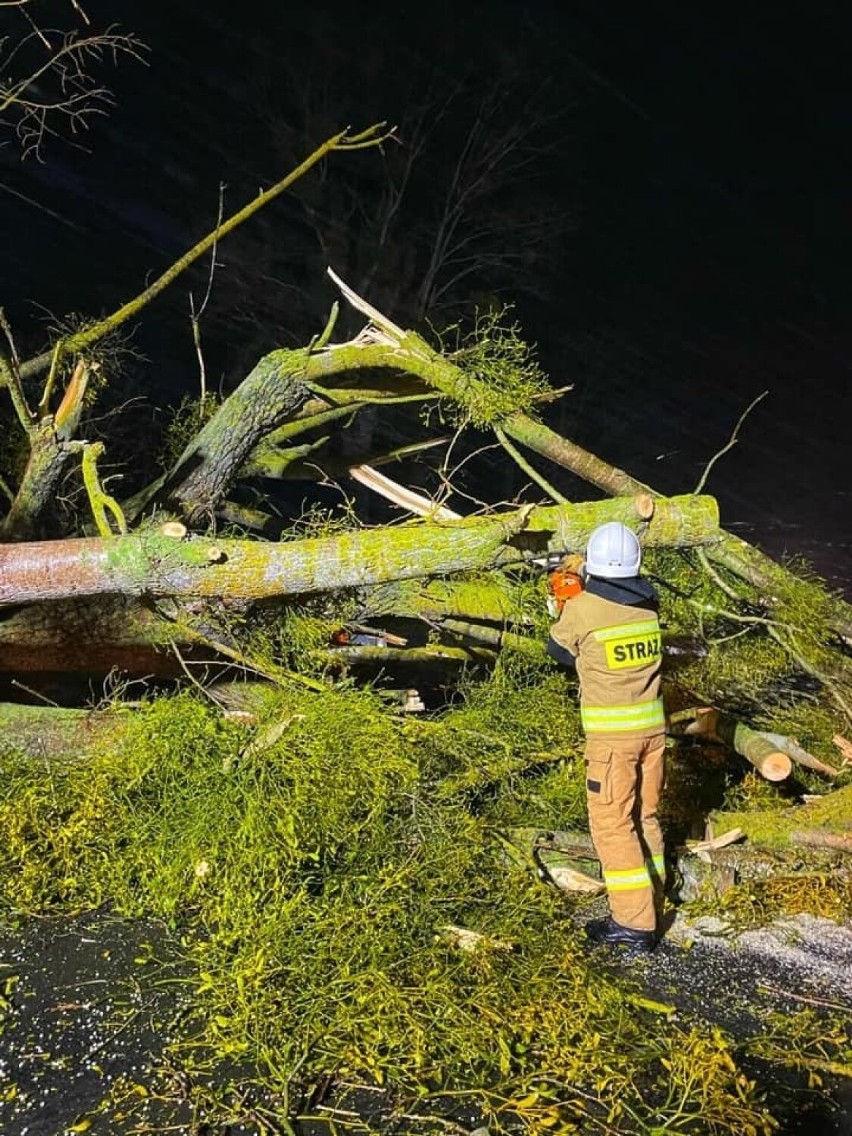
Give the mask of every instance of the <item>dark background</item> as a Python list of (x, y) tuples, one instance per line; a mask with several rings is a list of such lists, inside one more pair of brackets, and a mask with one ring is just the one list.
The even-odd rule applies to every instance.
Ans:
[[(204, 332), (212, 383), (229, 390), (266, 349), (303, 342), (321, 326), (335, 293), (323, 274), (327, 262), (398, 323), (469, 317), (473, 305), (508, 299), (555, 385), (575, 384), (550, 416), (554, 427), (664, 492), (689, 492), (753, 398), (769, 391), (741, 427), (739, 443), (714, 468), (706, 488), (720, 499), (723, 523), (778, 556), (802, 553), (829, 579), (847, 587), (852, 577), (849, 468), (850, 358), (849, 38), (841, 5), (809, 5), (790, 15), (760, 4), (728, 16), (715, 5), (487, 4), (409, 8), (403, 4), (105, 3), (86, 4), (95, 26), (117, 21), (151, 46), (146, 67), (128, 60), (105, 73), (118, 105), (73, 146), (52, 140), (40, 161), (22, 162), (13, 144), (0, 148), (0, 295), (24, 354), (43, 346), (49, 315), (106, 313), (128, 299), (215, 224), (220, 182), (230, 213), (337, 129), (385, 119), (399, 126), (400, 145), (388, 144), (387, 154), (339, 155), (222, 247)], [(438, 298), (418, 296), (435, 222), (480, 107), (491, 107), (482, 131), (492, 138), (521, 123), (523, 166), (511, 174), (498, 162), (463, 221), (486, 229), (476, 269)], [(134, 336), (147, 364), (135, 366), (137, 428), (160, 421), (156, 408), (198, 386), (186, 293), (203, 294), (206, 266), (178, 283), (146, 313)], [(371, 208), (414, 148), (423, 122), (430, 124), (395, 228), (380, 245)]]

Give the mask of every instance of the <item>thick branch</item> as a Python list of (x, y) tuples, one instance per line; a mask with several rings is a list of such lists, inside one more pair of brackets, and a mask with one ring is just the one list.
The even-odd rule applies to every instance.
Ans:
[[(557, 434), (546, 426), (521, 413), (504, 420), (502, 427), (506, 434), (607, 492), (614, 495), (643, 492), (658, 496), (657, 492), (623, 471)], [(705, 551), (710, 559), (761, 591), (771, 601), (772, 592), (786, 584), (787, 571), (749, 543), (721, 529), (719, 541)], [(852, 608), (837, 599), (837, 614), (832, 624), (843, 638), (852, 644)]]
[(714, 708), (697, 708), (693, 710), (678, 712), (677, 719), (686, 720), (692, 715), (692, 721), (685, 728), (684, 733), (691, 736), (701, 736), (720, 740), (753, 765), (765, 779), (775, 782), (786, 779), (792, 771), (791, 757), (768, 738), (734, 718)]
[[(226, 596), (251, 600), (369, 585), (388, 580), (418, 578), (492, 566), (509, 559), (582, 546), (592, 529), (605, 520), (631, 520), (632, 502), (624, 498), (577, 505), (522, 509), (517, 512), (443, 523), (421, 522), (282, 544), (238, 541), (177, 540), (153, 531), (105, 540), (88, 539), (0, 546), (0, 605), (64, 598), (72, 595), (199, 596)], [(644, 537), (648, 544), (703, 544), (717, 539), (717, 508), (713, 497), (661, 499)]]
[(69, 458), (82, 447), (80, 443), (62, 443), (56, 437), (52, 422), (48, 420), (33, 429), (29, 434), (30, 452), (22, 480), (10, 509), (0, 525), (0, 540), (31, 540), (39, 534), (39, 526), (43, 518), (55, 501), (56, 487), (65, 471)]

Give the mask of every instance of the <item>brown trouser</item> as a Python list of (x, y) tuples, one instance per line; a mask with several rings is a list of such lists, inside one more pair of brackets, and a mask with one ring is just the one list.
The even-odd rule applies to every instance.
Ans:
[(661, 733), (650, 737), (615, 735), (588, 735), (585, 747), (588, 807), (591, 836), (601, 863), (613, 919), (624, 926), (644, 930), (654, 930), (662, 897), (664, 880), (663, 839), (657, 812), (664, 779), (665, 734)]

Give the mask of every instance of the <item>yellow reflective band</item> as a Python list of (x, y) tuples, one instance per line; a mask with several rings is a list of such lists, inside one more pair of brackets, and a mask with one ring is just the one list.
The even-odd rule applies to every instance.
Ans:
[(609, 626), (593, 632), (593, 637), (600, 642), (627, 634), (642, 634), (659, 630), (659, 621), (655, 618), (650, 620)]
[(608, 669), (620, 669), (644, 666), (658, 661), (661, 656), (661, 635), (658, 620), (655, 618), (651, 620), (613, 626), (601, 629), (593, 633), (593, 637), (603, 644)]
[(665, 729), (665, 714), (661, 698), (649, 702), (611, 706), (581, 706), (581, 720), (585, 732), (634, 732), (647, 729)]
[(652, 857), (648, 862), (648, 866), (650, 873), (658, 882), (663, 883), (665, 880), (665, 859), (663, 855)]
[(604, 871), (604, 881), (608, 891), (628, 891), (651, 887), (651, 878), (646, 867), (632, 869)]

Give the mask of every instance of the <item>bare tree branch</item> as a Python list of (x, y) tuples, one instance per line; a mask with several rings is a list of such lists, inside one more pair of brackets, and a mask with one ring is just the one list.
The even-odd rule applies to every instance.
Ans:
[[(132, 318), (165, 289), (186, 269), (226, 236), (286, 190), (330, 153), (351, 151), (378, 145), (394, 131), (387, 130), (384, 123), (378, 123), (355, 135), (351, 134), (348, 128), (327, 139), (286, 176), (211, 231), (172, 265), (144, 291), (107, 317), (70, 335), (60, 346), (61, 355), (66, 356), (83, 350)], [(43, 372), (50, 365), (54, 355), (54, 348), (22, 363), (20, 376), (24, 379)]]
[(134, 34), (121, 32), (113, 25), (100, 32), (88, 32), (89, 20), (81, 6), (73, 0), (69, 6), (76, 19), (87, 28), (83, 31), (76, 27), (61, 29), (46, 27), (38, 23), (27, 0), (7, 0), (0, 6), (19, 10), (28, 30), (18, 38), (7, 34), (0, 39), (0, 125), (15, 135), (23, 157), (41, 158), (46, 138), (75, 136), (88, 129), (93, 118), (108, 113), (114, 104), (113, 94), (96, 75), (106, 61), (116, 65), (122, 55), (143, 62), (147, 48)]

